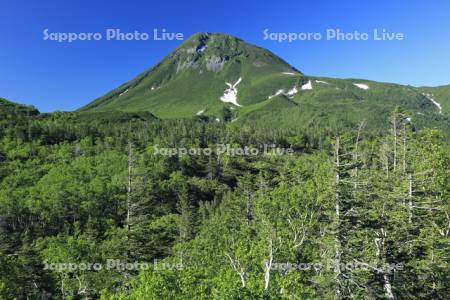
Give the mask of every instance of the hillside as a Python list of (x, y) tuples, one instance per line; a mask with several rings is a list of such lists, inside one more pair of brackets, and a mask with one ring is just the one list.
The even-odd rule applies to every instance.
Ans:
[(200, 33), (192, 36), (179, 47), (173, 51), (161, 62), (130, 81), (80, 109), (81, 111), (92, 110), (102, 111), (109, 110), (138, 111), (150, 111), (159, 117), (165, 118), (188, 117), (198, 114), (218, 115), (226, 102), (244, 106), (264, 101), (268, 95), (280, 87), (287, 88), (295, 84), (301, 74), (284, 61), (268, 51), (258, 47), (248, 44), (237, 38), (221, 34)]
[(438, 110), (439, 111), (443, 113), (450, 113), (450, 85), (444, 85), (446, 86), (430, 87), (421, 87), (417, 89), (420, 91), (435, 104)]
[(40, 115), (38, 110), (32, 106), (24, 105), (12, 102), (3, 98), (0, 98), (0, 134), (13, 124), (17, 126), (25, 126), (30, 118), (34, 118)]
[(235, 110), (234, 124), (261, 122), (261, 126), (304, 126), (308, 127), (342, 129), (351, 127), (355, 128), (363, 120), (369, 128), (378, 129), (387, 127), (389, 115), (396, 107), (400, 107), (417, 127), (438, 127), (444, 130), (450, 129), (449, 117), (447, 113), (440, 113), (440, 108), (419, 89), (415, 87), (357, 79), (341, 79), (304, 76), (308, 81), (298, 88), (298, 93), (292, 96), (281, 94), (275, 98), (281, 98), (293, 105), (274, 105), (275, 97), (257, 104), (241, 108)]
[[(316, 299), (386, 299), (385, 284), (389, 281), (396, 299), (448, 299), (448, 259), (449, 173), (449, 136), (434, 129), (415, 130), (401, 113), (392, 114), (398, 121), (389, 134), (380, 135), (354, 129), (324, 135), (317, 121), (310, 124), (313, 128), (284, 129), (294, 114), (301, 114), (309, 98), (294, 100), (279, 95), (267, 101), (241, 108), (247, 122), (207, 122), (202, 119), (157, 119), (149, 113), (95, 112), (41, 114), (35, 118), (25, 118), (23, 124), (10, 119), (3, 120), (7, 130), (0, 130), (0, 299)], [(236, 155), (225, 153), (171, 155), (154, 149), (216, 149), (218, 144), (228, 144), (235, 149), (261, 149), (262, 145), (294, 150), (291, 154)], [(334, 265), (345, 266), (338, 278)], [(320, 92), (314, 82), (309, 93)], [(354, 262), (362, 262), (371, 268), (362, 268)], [(315, 269), (303, 269), (312, 264)]]
[(38, 110), (32, 106), (25, 105), (12, 102), (6, 99), (0, 97), (0, 112), (2, 119), (10, 116), (35, 115), (39, 114)]
[[(78, 111), (117, 111), (136, 112), (148, 111), (160, 118), (189, 118), (197, 116), (205, 116), (217, 121), (231, 121), (237, 123), (258, 122), (272, 126), (322, 126), (336, 128), (354, 126), (364, 120), (372, 129), (385, 127), (389, 115), (397, 106), (402, 108), (418, 127), (423, 124), (448, 128), (448, 118), (440, 112), (448, 112), (449, 94), (449, 87), (435, 88), (418, 88), (396, 84), (376, 82), (362, 79), (345, 79), (314, 77), (305, 75), (269, 51), (247, 43), (240, 39), (228, 35), (212, 33), (199, 33), (194, 35), (173, 51), (161, 62), (133, 79), (87, 105)], [(435, 94), (442, 103), (443, 107), (430, 97), (429, 93)]]

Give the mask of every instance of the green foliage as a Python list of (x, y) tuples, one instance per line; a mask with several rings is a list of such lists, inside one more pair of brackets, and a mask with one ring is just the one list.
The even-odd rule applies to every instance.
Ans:
[[(206, 119), (160, 120), (149, 114), (81, 112), (30, 116), (26, 114), (18, 119), (2, 119), (3, 132), (0, 141), (0, 299), (335, 299), (389, 299), (386, 284), (397, 299), (444, 299), (448, 297), (449, 180), (450, 158), (447, 132), (436, 129), (417, 130), (414, 120), (408, 121), (408, 110), (397, 109), (389, 115), (381, 133), (362, 126), (349, 129), (350, 123), (328, 128), (310, 126), (306, 128), (259, 126), (258, 122), (223, 124)], [(197, 148), (212, 147), (222, 143), (238, 147), (272, 144), (295, 149), (294, 155), (270, 156), (231, 156), (225, 155), (163, 156), (156, 149), (187, 147)], [(296, 109), (304, 99), (287, 99), (279, 96), (259, 109), (282, 113)], [(147, 268), (105, 268), (113, 260), (123, 264), (146, 263)], [(96, 263), (104, 268), (52, 268), (61, 264), (87, 265)], [(365, 268), (345, 268), (346, 264), (356, 262)], [(335, 263), (338, 259), (342, 266), (338, 275)], [(401, 268), (394, 271), (385, 267), (393, 264)], [(247, 111), (249, 119), (256, 111)], [(336, 149), (340, 158), (337, 166)]]

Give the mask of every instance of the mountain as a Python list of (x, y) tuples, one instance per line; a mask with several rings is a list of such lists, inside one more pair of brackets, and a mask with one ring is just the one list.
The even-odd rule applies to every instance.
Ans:
[(0, 97), (0, 112), (1, 116), (6, 115), (25, 115), (23, 116), (30, 115), (37, 115), (40, 113), (39, 112), (35, 107), (27, 105), (19, 104)]
[[(40, 116), (40, 112), (35, 108), (33, 106), (29, 106), (16, 103), (10, 101), (0, 97), (0, 139), (6, 131), (11, 130), (15, 132), (19, 137), (21, 131), (23, 133), (22, 138), (25, 134), (25, 133), (29, 127), (28, 125), (30, 120)], [(1, 158), (1, 152), (0, 155)]]
[(209, 117), (218, 121), (228, 121), (238, 124), (249, 122), (260, 122), (264, 125), (315, 126), (322, 124), (326, 126), (353, 126), (363, 120), (371, 127), (377, 128), (385, 124), (391, 111), (399, 106), (418, 124), (423, 124), (440, 126), (448, 121), (447, 113), (450, 105), (449, 87), (423, 88), (358, 79), (342, 79), (307, 76), (268, 50), (249, 44), (238, 38), (218, 33), (199, 33), (192, 36), (159, 63), (133, 79), (83, 107), (79, 111), (101, 112), (116, 111), (137, 112), (148, 111), (160, 118), (182, 118), (200, 116)]
[(40, 113), (35, 107), (16, 103), (10, 101), (0, 97), (0, 128), (4, 122), (11, 122), (9, 121), (19, 122), (19, 120), (24, 120), (30, 117), (38, 116)]
[(163, 61), (135, 78), (89, 104), (80, 110), (95, 110), (99, 111), (110, 110), (137, 111), (147, 110), (162, 118), (187, 117), (202, 114), (214, 115), (220, 112), (226, 103), (234, 103), (236, 107), (247, 106), (266, 100), (268, 95), (281, 88), (287, 89), (292, 87), (301, 80), (302, 74), (278, 57), (266, 50), (246, 43), (237, 38), (221, 34), (198, 33), (192, 36), (179, 47), (170, 53)]
[(446, 86), (430, 87), (420, 87), (418, 90), (420, 91), (432, 101), (437, 106), (439, 111), (443, 113), (450, 113), (450, 85), (444, 85)]

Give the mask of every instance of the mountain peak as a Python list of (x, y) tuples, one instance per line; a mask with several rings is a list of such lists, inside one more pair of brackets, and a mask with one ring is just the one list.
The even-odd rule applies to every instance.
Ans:
[(237, 37), (233, 36), (232, 35), (218, 32), (198, 32), (193, 34), (185, 41), (195, 41), (214, 40), (214, 39), (218, 40), (222, 39), (223, 40), (237, 40), (243, 42), (245, 42), (243, 40)]
[(271, 57), (274, 60), (288, 64), (269, 51), (265, 49), (252, 45), (236, 37), (227, 34), (221, 33), (200, 32), (192, 35), (179, 47), (175, 50), (173, 54), (177, 54), (184, 53), (189, 55), (192, 59), (196, 59), (196, 56), (205, 56), (207, 60), (209, 57), (216, 61), (218, 56), (222, 60), (227, 60), (237, 56), (242, 56), (242, 60), (246, 58), (257, 60)]
[[(159, 63), (135, 78), (86, 106), (81, 110), (109, 110), (113, 109), (129, 111), (149, 111), (160, 117), (185, 117), (194, 115), (200, 111), (216, 114), (229, 105), (241, 106), (253, 104), (267, 100), (267, 95), (273, 94), (274, 85), (287, 90), (292, 89), (295, 83), (302, 78), (302, 74), (283, 60), (271, 52), (263, 48), (252, 45), (236, 37), (221, 33), (198, 32), (190, 37)], [(233, 86), (235, 82), (239, 82), (239, 86)], [(178, 112), (174, 114), (174, 106)]]

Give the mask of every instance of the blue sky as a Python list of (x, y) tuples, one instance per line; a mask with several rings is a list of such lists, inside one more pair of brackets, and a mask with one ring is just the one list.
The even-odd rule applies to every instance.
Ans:
[[(181, 42), (177, 41), (82, 41), (66, 43), (44, 40), (43, 30), (48, 28), (50, 32), (99, 32), (103, 34), (107, 28), (117, 28), (124, 32), (152, 32), (156, 29), (183, 33), (186, 38), (192, 33), (201, 31), (229, 33), (257, 45), (267, 48), (287, 61), (305, 74), (349, 78), (360, 78), (414, 85), (437, 85), (450, 84), (450, 1), (383, 1), (352, 1), (249, 1), (241, 0), (213, 1), (140, 1), (134, 0), (122, 1), (110, 0), (88, 1), (84, 0), (70, 1), (51, 0), (29, 1), (0, 1), (0, 96), (18, 102), (32, 104), (44, 112), (59, 110), (74, 110), (132, 78), (159, 61)], [(318, 32), (323, 34), (326, 30), (337, 28), (349, 33), (355, 31), (372, 33), (374, 29), (405, 33), (404, 41), (328, 41), (324, 38), (320, 41), (278, 42), (264, 39), (263, 29), (267, 29), (271, 32)]]

